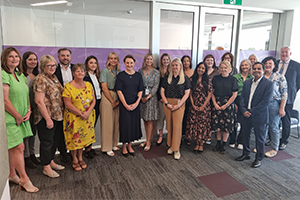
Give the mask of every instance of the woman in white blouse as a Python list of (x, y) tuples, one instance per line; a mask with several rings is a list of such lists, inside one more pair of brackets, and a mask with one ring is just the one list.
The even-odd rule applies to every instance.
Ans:
[[(96, 57), (92, 55), (88, 57), (87, 57), (85, 61), (86, 72), (86, 76), (84, 77), (84, 81), (87, 81), (91, 83), (93, 87), (95, 93), (96, 101), (95, 107), (94, 107), (96, 115), (95, 120), (95, 127), (99, 116), (99, 111), (101, 96), (101, 89), (99, 81), (100, 75), (100, 73), (98, 61)], [(86, 147), (84, 153), (84, 155), (88, 158), (94, 158), (95, 155), (98, 155), (98, 153), (93, 149), (91, 144), (90, 146)]]

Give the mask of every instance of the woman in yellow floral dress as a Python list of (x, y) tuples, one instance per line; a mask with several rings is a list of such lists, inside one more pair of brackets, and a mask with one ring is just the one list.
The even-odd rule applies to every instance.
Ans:
[(73, 77), (74, 75), (74, 80), (65, 85), (65, 88), (62, 96), (64, 100), (65, 105), (64, 120), (64, 131), (66, 146), (67, 149), (71, 151), (71, 153), (73, 160), (72, 166), (74, 170), (79, 171), (86, 168), (87, 164), (83, 161), (82, 154), (84, 148), (95, 142), (95, 134), (94, 130), (95, 116), (95, 112), (94, 108), (95, 104), (95, 97), (93, 87), (89, 82), (82, 81), (85, 75), (85, 69), (83, 64), (78, 63), (73, 66), (72, 71)]

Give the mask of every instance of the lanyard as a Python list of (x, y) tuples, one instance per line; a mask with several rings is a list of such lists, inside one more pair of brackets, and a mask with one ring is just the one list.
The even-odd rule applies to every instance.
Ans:
[(147, 73), (147, 70), (144, 70), (144, 71), (146, 74), (146, 76), (148, 76), (146, 79), (146, 86), (148, 89), (148, 84), (150, 77), (152, 69), (151, 68), (149, 75)]

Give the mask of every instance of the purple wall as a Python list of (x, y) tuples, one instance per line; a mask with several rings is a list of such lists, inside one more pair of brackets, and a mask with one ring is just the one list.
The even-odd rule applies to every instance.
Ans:
[[(81, 47), (83, 48), (69, 48), (72, 52), (72, 63), (83, 63), (85, 62), (85, 58), (91, 55), (93, 55), (97, 57), (99, 63), (100, 69), (101, 71), (104, 67), (105, 69), (108, 54), (113, 51), (117, 53), (118, 54), (120, 59), (121, 69), (124, 70), (125, 66), (123, 62), (123, 58), (128, 54), (130, 54), (134, 56), (136, 60), (135, 70), (137, 71), (142, 65), (144, 55), (149, 52), (149, 49), (128, 49), (106, 48), (87, 48)], [(21, 56), (27, 51), (31, 51), (36, 53), (38, 56), (38, 58), (40, 58), (44, 55), (51, 55), (55, 58), (57, 59), (57, 51), (62, 47), (48, 47), (28, 46), (13, 46), (20, 52)], [(7, 47), (9, 46), (3, 46), (3, 49)]]
[[(107, 48), (86, 48), (83, 47), (79, 48), (69, 48), (72, 52), (72, 63), (84, 63), (86, 57), (93, 55), (97, 57), (99, 62), (100, 70), (102, 70), (106, 65), (107, 57), (110, 52), (114, 51), (119, 55), (120, 59), (121, 69), (124, 70), (125, 66), (123, 62), (123, 58), (128, 54), (130, 54), (134, 56), (136, 60), (136, 64), (134, 69), (137, 71), (142, 65), (144, 55), (149, 52), (149, 49), (129, 49)], [(36, 53), (40, 59), (45, 54), (51, 55), (57, 59), (57, 52), (60, 47), (49, 47), (27, 46), (14, 46), (22, 55), (27, 51), (32, 51)], [(239, 63), (235, 65), (238, 67), (240, 62), (244, 59), (248, 58), (252, 54), (256, 54), (261, 62), (264, 58), (268, 56), (276, 56), (276, 51), (240, 51)], [(191, 56), (191, 50), (180, 50), (160, 49), (160, 56), (164, 53), (168, 53), (171, 57), (171, 59), (177, 58), (181, 58), (182, 56), (187, 55)], [(221, 61), (221, 58), (224, 53), (229, 51), (223, 50), (203, 50), (203, 58), (208, 54), (212, 54), (216, 60), (217, 67)], [(7, 47), (9, 46), (3, 46), (3, 49)]]

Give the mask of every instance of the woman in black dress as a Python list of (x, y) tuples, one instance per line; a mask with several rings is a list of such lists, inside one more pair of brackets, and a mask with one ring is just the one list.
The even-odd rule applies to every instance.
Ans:
[[(134, 151), (132, 148), (132, 141), (140, 139), (142, 137), (141, 126), (140, 102), (144, 88), (143, 85), (143, 80), (141, 74), (134, 71), (135, 59), (132, 55), (127, 55), (124, 59), (124, 63), (126, 67), (125, 71), (118, 73), (116, 81), (115, 88), (117, 91), (118, 96), (121, 102), (120, 107), (119, 123), (120, 137), (119, 135), (120, 140), (123, 144), (122, 148), (122, 152), (123, 156), (127, 157), (128, 153), (134, 156)], [(128, 142), (128, 149), (127, 151), (126, 144)]]
[[(225, 153), (224, 145), (226, 144), (229, 134), (233, 131), (234, 125), (234, 105), (233, 103), (237, 95), (238, 87), (237, 80), (233, 76), (229, 74), (231, 71), (231, 64), (227, 61), (221, 61), (219, 68), (221, 74), (214, 77), (212, 81), (214, 92), (213, 90), (212, 100), (214, 106), (212, 110), (212, 129), (216, 131), (217, 143), (213, 150), (215, 151), (219, 150), (221, 154)], [(220, 142), (223, 135), (223, 143)]]

